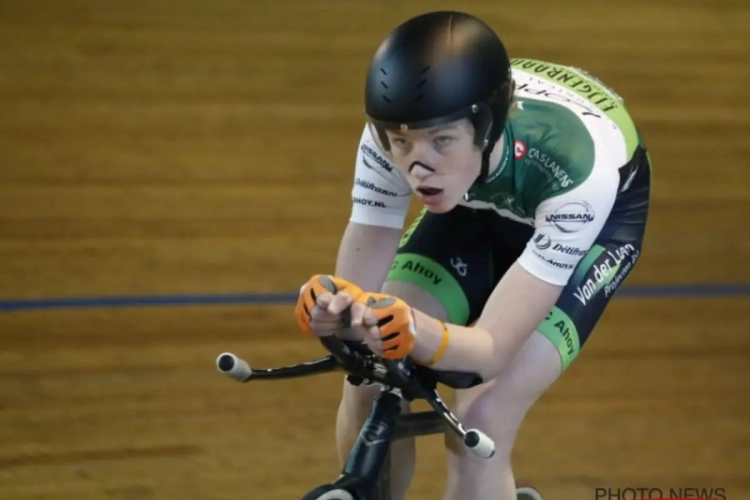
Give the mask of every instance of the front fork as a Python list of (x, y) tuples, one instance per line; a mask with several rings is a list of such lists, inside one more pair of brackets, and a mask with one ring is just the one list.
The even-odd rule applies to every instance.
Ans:
[(390, 500), (390, 477), (390, 449), (394, 436), (397, 416), (401, 413), (401, 402), (402, 398), (399, 391), (395, 389), (385, 389), (375, 398), (367, 419), (343, 468), (342, 475), (335, 484), (355, 484), (354, 488), (358, 497), (364, 500)]

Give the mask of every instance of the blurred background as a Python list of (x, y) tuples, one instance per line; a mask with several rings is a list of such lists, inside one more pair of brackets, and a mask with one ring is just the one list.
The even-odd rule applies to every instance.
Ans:
[[(725, 487), (727, 499), (750, 499), (750, 339), (746, 321), (750, 290), (749, 183), (750, 82), (750, 6), (743, 0), (678, 0), (611, 2), (584, 0), (490, 1), (214, 0), (0, 1), (0, 476), (0, 500), (186, 499), (293, 499), (338, 475), (333, 425), (342, 383), (339, 375), (244, 386), (220, 376), (213, 365), (217, 354), (230, 349), (259, 366), (287, 365), (321, 355), (319, 345), (296, 331), (290, 297), (311, 274), (332, 271), (340, 236), (348, 220), (355, 154), (363, 123), (363, 90), (366, 67), (377, 45), (396, 24), (424, 10), (461, 9), (482, 17), (502, 36), (512, 54), (582, 67), (618, 90), (643, 133), (655, 166), (651, 217), (641, 260), (572, 369), (532, 409), (518, 439), (514, 464), (519, 479), (537, 484), (553, 500), (594, 499), (595, 487)], [(420, 439), (417, 474), (410, 499), (439, 499), (446, 473), (440, 436)]]

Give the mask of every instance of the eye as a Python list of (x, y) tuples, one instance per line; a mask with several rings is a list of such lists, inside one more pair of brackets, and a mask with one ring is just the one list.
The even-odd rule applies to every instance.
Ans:
[(451, 136), (436, 136), (433, 141), (436, 147), (445, 147), (449, 145), (453, 142), (454, 138)]
[(390, 137), (390, 142), (394, 145), (400, 148), (402, 148), (406, 146), (407, 142), (405, 139), (398, 137), (392, 137), (391, 139)]

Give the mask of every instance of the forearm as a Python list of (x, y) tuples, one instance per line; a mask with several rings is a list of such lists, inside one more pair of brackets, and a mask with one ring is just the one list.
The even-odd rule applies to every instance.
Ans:
[[(355, 284), (365, 291), (374, 292), (380, 292), (395, 255), (400, 237), (401, 231), (396, 229), (353, 223), (349, 223), (342, 238), (339, 248), (336, 265), (335, 276), (342, 278)], [(340, 337), (352, 340), (362, 340), (365, 336), (359, 328), (344, 328), (340, 333)]]
[(417, 333), (412, 357), (418, 362), (424, 363), (432, 359), (443, 349), (442, 357), (429, 367), (438, 370), (472, 372), (476, 373), (485, 380), (493, 378), (497, 370), (499, 345), (497, 340), (486, 330), (478, 327), (468, 327), (452, 324), (444, 324), (448, 331), (447, 338), (444, 334), (443, 329), (444, 323), (416, 309), (414, 311), (416, 321)]
[(356, 284), (365, 291), (374, 292), (380, 292), (395, 255), (401, 231), (397, 229), (349, 223), (346, 228), (339, 247), (334, 275)]
[(456, 325), (447, 325), (448, 335), (444, 336), (441, 322), (415, 309), (417, 331), (413, 356), (418, 361), (429, 361), (439, 353), (441, 344), (447, 339), (447, 347), (438, 361), (431, 365), (433, 369), (477, 372), (485, 380), (491, 380), (509, 363), (550, 311), (563, 287), (550, 285), (534, 278), (516, 263), (510, 269), (491, 295), (481, 316), (473, 327), (464, 327)]

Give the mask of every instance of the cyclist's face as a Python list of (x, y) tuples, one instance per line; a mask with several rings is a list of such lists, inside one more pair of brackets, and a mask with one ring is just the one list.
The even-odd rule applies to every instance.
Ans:
[(481, 151), (474, 143), (474, 128), (468, 120), (464, 119), (444, 126), (428, 129), (400, 131), (387, 131), (392, 159), (407, 178), (414, 192), (431, 212), (442, 213), (450, 211), (457, 205), (479, 175), (481, 166)]

